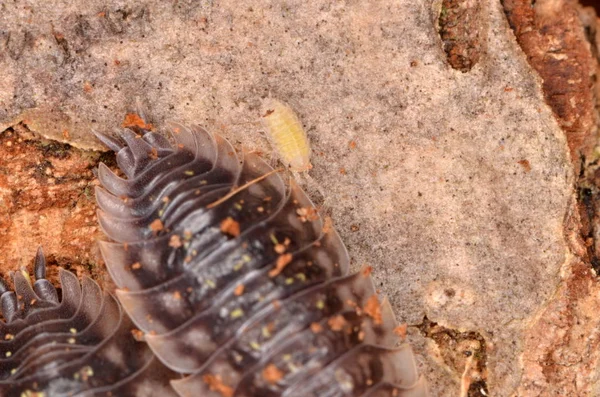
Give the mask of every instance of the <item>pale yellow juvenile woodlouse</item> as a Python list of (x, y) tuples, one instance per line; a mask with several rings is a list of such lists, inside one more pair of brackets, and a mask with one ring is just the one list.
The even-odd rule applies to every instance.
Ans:
[(275, 149), (278, 153), (283, 164), (293, 172), (304, 172), (309, 170), (313, 167), (310, 162), (310, 146), (307, 135), (298, 117), (291, 107), (280, 101), (272, 98), (268, 98), (263, 101), (262, 108), (262, 121), (267, 134)]
[(270, 97), (263, 100), (261, 118), (266, 133), (281, 161), (301, 184), (311, 193), (318, 192), (323, 199), (321, 206), (324, 208), (327, 197), (324, 193), (319, 183), (314, 180), (307, 172), (313, 168), (310, 159), (311, 152), (310, 143), (306, 133), (298, 117), (292, 108), (285, 103), (276, 99)]

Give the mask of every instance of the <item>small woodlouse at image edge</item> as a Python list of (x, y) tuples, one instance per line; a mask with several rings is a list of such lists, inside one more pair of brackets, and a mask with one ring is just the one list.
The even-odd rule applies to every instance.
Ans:
[(328, 220), (323, 220), (307, 196), (291, 178), (288, 183), (256, 154), (238, 155), (228, 141), (203, 129), (172, 123), (167, 126), (174, 144), (142, 122), (125, 129), (118, 138), (97, 134), (102, 142), (116, 153), (117, 163), (125, 178), (119, 177), (102, 163), (97, 173), (102, 185), (96, 192), (100, 225), (110, 240), (98, 242), (110, 274), (118, 288), (115, 299), (87, 277), (80, 282), (68, 271), (60, 270), (62, 300), (45, 277), (45, 260), (40, 250), (35, 261), (35, 282), (23, 270), (12, 274), (15, 293), (3, 281), (0, 287), (3, 319), (0, 323), (1, 364), (0, 393), (7, 396), (291, 396), (428, 396), (424, 379), (418, 376), (411, 348), (405, 344), (398, 347), (402, 327), (398, 327), (388, 300), (378, 298), (368, 269), (349, 276), (349, 259), (345, 247)]

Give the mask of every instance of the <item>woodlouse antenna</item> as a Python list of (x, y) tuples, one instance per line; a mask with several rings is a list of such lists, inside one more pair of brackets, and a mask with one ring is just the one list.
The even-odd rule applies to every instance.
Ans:
[(263, 180), (276, 173), (282, 172), (284, 170), (280, 168), (279, 169), (275, 169), (246, 183), (243, 185), (232, 190), (227, 194), (221, 198), (207, 205), (206, 208), (209, 209), (213, 208), (224, 202), (238, 193)]

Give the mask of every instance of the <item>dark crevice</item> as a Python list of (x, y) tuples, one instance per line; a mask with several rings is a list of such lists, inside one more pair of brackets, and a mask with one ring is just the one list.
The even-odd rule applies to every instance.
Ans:
[[(598, 237), (599, 214), (600, 208), (600, 168), (598, 156), (594, 153), (588, 161), (582, 158), (582, 168), (577, 183), (577, 197), (581, 227), (581, 234), (587, 254), (586, 260), (598, 275), (600, 272), (600, 253)], [(600, 53), (598, 45), (598, 34), (597, 15), (591, 8), (579, 10), (579, 18), (584, 29), (584, 36), (589, 45), (591, 56), (597, 68), (600, 58)], [(591, 85), (590, 90), (593, 96), (594, 112), (594, 117), (596, 128), (600, 128), (600, 101), (598, 97), (598, 84), (597, 71), (591, 75)]]
[(598, 206), (598, 188), (592, 184), (585, 185), (584, 183), (580, 182), (578, 188), (578, 195), (579, 213), (581, 221), (581, 234), (587, 253), (587, 259), (596, 273), (600, 273), (600, 259), (598, 256), (596, 248), (596, 230)]

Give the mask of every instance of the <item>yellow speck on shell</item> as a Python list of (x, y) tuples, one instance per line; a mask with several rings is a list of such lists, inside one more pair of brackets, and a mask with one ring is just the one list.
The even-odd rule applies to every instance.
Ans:
[(239, 308), (238, 309), (234, 309), (231, 313), (230, 316), (232, 319), (236, 319), (243, 316), (244, 314), (243, 310)]

